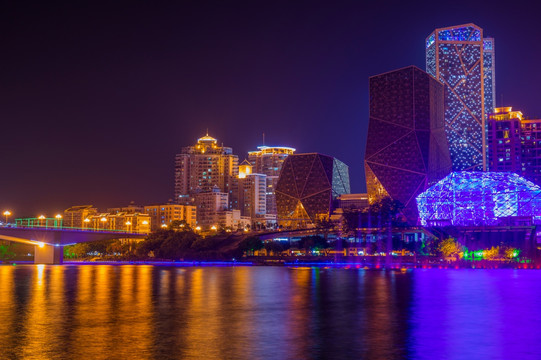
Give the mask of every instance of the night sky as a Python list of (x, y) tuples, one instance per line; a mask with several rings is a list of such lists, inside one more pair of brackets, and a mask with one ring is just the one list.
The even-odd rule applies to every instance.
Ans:
[(242, 162), (247, 152), (262, 144), (262, 133), (266, 133), (266, 145), (294, 146), (299, 152), (319, 152), (334, 156), (349, 165), (353, 192), (365, 191), (363, 161), (368, 121), (368, 76), (413, 64), (424, 69), (424, 40), (434, 28), (473, 22), (482, 27), (486, 36), (495, 36), (497, 105), (513, 106), (532, 118), (541, 117), (540, 93), (541, 30), (538, 12), (518, 0), (499, 5), (494, 2), (461, 1), (393, 2), (380, 1), (324, 2), (213, 2), (204, 1), (159, 3), (125, 2), (53, 4), (42, 0), (36, 4), (3, 1), (0, 10), (1, 55), (0, 60), (0, 210), (12, 209), (15, 216), (53, 215), (72, 205), (91, 204), (101, 207), (164, 202), (173, 197), (174, 156), (182, 146), (191, 145), (206, 132), (234, 150)]

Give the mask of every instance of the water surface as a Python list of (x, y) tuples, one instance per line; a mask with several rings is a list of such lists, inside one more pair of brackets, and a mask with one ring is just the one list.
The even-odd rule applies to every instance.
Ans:
[(74, 265), (52, 266), (37, 265), (11, 266), (0, 266), (0, 358), (5, 359), (535, 359), (541, 358), (541, 305), (541, 272), (530, 270), (411, 270), (406, 272), (346, 269), (264, 267), (171, 267), (136, 265)]

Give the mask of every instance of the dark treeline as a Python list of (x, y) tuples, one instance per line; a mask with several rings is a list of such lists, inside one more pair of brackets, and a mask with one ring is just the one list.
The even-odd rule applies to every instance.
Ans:
[(64, 255), (66, 259), (85, 259), (100, 258), (114, 260), (148, 260), (152, 259), (161, 260), (229, 260), (241, 258), (245, 251), (252, 251), (259, 246), (260, 238), (231, 234), (218, 234), (214, 236), (202, 237), (189, 229), (181, 231), (170, 229), (161, 229), (152, 233), (142, 241), (118, 240), (111, 240), (76, 244), (72, 246), (65, 247)]

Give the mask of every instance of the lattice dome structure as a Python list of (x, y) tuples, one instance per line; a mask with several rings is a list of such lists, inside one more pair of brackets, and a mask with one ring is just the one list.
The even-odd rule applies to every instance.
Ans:
[(365, 156), (365, 170), (369, 200), (371, 204), (385, 197), (390, 197), (404, 205), (404, 214), (410, 223), (417, 224), (417, 207), (415, 201), (417, 195), (450, 173), (451, 165), (449, 150), (444, 128), (444, 86), (426, 73), (414, 66), (413, 66), (370, 77), (370, 115)]
[(514, 173), (506, 172), (454, 172), (417, 196), (417, 203), (421, 225), (426, 226), (436, 225), (471, 226), (493, 226), (500, 225), (510, 218), (527, 218), (533, 223), (537, 223), (541, 214), (541, 188), (533, 183)]
[(483, 39), (483, 29), (472, 23), (468, 24), (436, 29), (426, 38), (426, 71), (445, 84), (445, 122), (451, 157), (454, 171), (467, 170), (483, 170), (486, 163), (486, 145), (485, 114), (490, 113), (494, 107), (495, 101), (495, 80), (494, 39), (490, 38)]
[(347, 165), (333, 157), (315, 153), (289, 155), (284, 162), (275, 191), (279, 224), (284, 226), (301, 227), (312, 224), (320, 217), (328, 217), (333, 208), (333, 200), (340, 195), (350, 193), (349, 172)]

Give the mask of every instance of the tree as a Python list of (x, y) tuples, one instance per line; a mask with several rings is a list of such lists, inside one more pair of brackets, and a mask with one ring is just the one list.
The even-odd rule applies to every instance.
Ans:
[(315, 224), (317, 229), (323, 233), (325, 240), (327, 239), (329, 232), (330, 232), (334, 229), (335, 225), (334, 221), (329, 220), (327, 216), (317, 217)]
[(456, 240), (452, 238), (448, 238), (441, 241), (441, 242), (438, 247), (438, 250), (444, 258), (447, 258), (453, 256), (457, 258), (462, 251), (462, 247), (458, 244)]
[(0, 260), (3, 261), (7, 261), (14, 258), (15, 257), (15, 253), (12, 250), (12, 245), (10, 244), (0, 244)]
[(249, 236), (240, 243), (238, 249), (244, 252), (245, 252), (249, 255), (253, 255), (254, 251), (262, 249), (264, 247), (263, 243), (258, 236)]
[(188, 223), (184, 220), (174, 220), (169, 224), (168, 229), (172, 230), (183, 231), (192, 231), (192, 229)]
[(154, 253), (156, 257), (164, 259), (180, 259), (192, 251), (192, 246), (200, 237), (191, 231), (162, 230), (161, 229), (148, 235), (147, 238), (138, 245), (136, 252), (139, 256), (146, 257), (150, 252)]
[(270, 253), (271, 251), (275, 256), (280, 254), (289, 247), (287, 243), (283, 244), (279, 242), (271, 241), (269, 241), (264, 244), (264, 248)]
[(360, 227), (360, 212), (349, 209), (345, 209), (343, 214), (342, 221), (342, 230), (345, 235), (349, 236), (352, 232), (357, 243), (357, 233), (356, 229)]
[(517, 258), (520, 254), (520, 250), (516, 248), (512, 247), (506, 247), (504, 251), (505, 257), (508, 259), (513, 259)]

